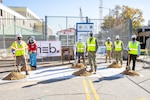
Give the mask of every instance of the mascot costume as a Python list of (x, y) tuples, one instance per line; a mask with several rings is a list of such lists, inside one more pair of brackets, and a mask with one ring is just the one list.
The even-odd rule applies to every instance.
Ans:
[(28, 51), (30, 58), (30, 66), (36, 69), (37, 65), (36, 55), (37, 51), (37, 46), (36, 41), (34, 36), (30, 36), (32, 37), (29, 37), (27, 43), (28, 47)]

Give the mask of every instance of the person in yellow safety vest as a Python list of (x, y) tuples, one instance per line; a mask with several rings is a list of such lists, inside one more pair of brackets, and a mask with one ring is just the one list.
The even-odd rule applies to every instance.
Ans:
[(114, 47), (113, 48), (115, 52), (115, 57), (117, 64), (119, 59), (120, 62), (122, 67), (123, 60), (122, 59), (122, 53), (124, 49), (123, 43), (120, 39), (119, 35), (116, 36), (116, 41), (114, 43)]
[[(127, 66), (129, 67), (131, 60), (132, 58), (133, 62), (132, 70), (135, 70), (135, 65), (137, 57), (141, 56), (140, 55), (140, 44), (137, 40), (136, 42), (136, 35), (132, 35), (131, 39), (132, 37), (132, 41), (129, 41), (128, 44), (128, 54), (129, 64), (127, 59)], [(131, 69), (129, 68), (128, 68), (129, 71)], [(127, 69), (127, 67), (125, 68)]]
[(109, 56), (109, 61), (111, 64), (111, 58), (112, 46), (111, 38), (109, 37), (107, 37), (107, 41), (105, 43), (107, 55), (106, 53), (106, 62), (104, 63), (107, 63), (107, 60)]
[(90, 36), (87, 40), (87, 46), (88, 58), (91, 69), (92, 70), (88, 71), (95, 74), (97, 70), (96, 58), (96, 54), (98, 47), (97, 38), (94, 37), (92, 32), (91, 31)]
[(76, 45), (78, 45), (76, 47), (77, 51), (78, 55), (77, 53), (78, 57), (78, 63), (80, 63), (80, 57), (82, 56), (84, 66), (85, 64), (85, 59), (84, 54), (85, 50), (85, 46), (84, 42), (83, 42), (81, 37), (80, 36), (79, 40)]
[(12, 43), (11, 48), (12, 49), (15, 51), (16, 61), (17, 67), (17, 71), (20, 72), (20, 70), (19, 66), (22, 61), (23, 66), (24, 66), (26, 71), (26, 75), (29, 75), (28, 71), (27, 64), (25, 56), (26, 52), (28, 48), (28, 47), (25, 41), (22, 40), (22, 35), (21, 34), (17, 34), (17, 40)]

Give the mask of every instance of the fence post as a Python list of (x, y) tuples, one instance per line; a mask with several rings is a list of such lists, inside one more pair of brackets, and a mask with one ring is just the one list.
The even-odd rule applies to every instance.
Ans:
[(47, 16), (45, 16), (45, 38), (46, 42), (48, 39), (47, 34), (48, 36), (47, 29)]
[(131, 39), (132, 33), (132, 21), (133, 20), (129, 19), (129, 27), (130, 37)]

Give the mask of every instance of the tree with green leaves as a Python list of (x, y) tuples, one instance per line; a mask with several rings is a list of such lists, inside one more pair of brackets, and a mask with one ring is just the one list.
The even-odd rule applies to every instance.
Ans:
[(112, 8), (110, 15), (108, 15), (104, 17), (104, 21), (102, 27), (100, 27), (104, 30), (108, 30), (111, 29), (111, 28), (116, 26), (120, 24), (125, 22), (127, 19), (131, 19), (132, 21), (133, 29), (133, 31), (136, 35), (137, 31), (137, 28), (141, 26), (141, 25), (144, 20), (142, 14), (143, 16), (143, 12), (139, 9), (135, 8), (132, 8), (128, 6), (122, 6), (122, 7), (118, 5), (113, 9)]

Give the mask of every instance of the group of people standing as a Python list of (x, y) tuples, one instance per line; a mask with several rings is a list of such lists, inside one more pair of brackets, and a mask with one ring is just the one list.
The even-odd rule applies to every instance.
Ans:
[[(86, 44), (83, 42), (81, 37), (79, 37), (79, 40), (76, 45), (78, 58), (78, 63), (80, 63), (80, 59), (81, 55), (83, 59), (83, 64), (85, 64), (85, 55), (83, 54), (88, 53), (88, 58), (89, 64), (91, 68), (92, 69), (88, 72), (90, 72), (95, 74), (97, 70), (96, 58), (96, 54), (98, 49), (98, 45), (97, 38), (94, 37), (92, 32), (91, 34), (90, 32), (90, 36), (87, 40)], [(115, 59), (117, 64), (118, 64), (120, 60), (120, 64), (122, 67), (123, 61), (123, 56), (122, 56), (124, 49), (125, 51), (124, 45), (119, 36), (118, 34), (115, 41), (113, 42), (115, 43), (112, 42), (110, 37), (107, 37), (107, 40), (106, 40), (104, 45), (106, 46), (106, 58), (105, 62), (106, 64), (109, 57), (109, 63), (111, 63), (111, 59), (113, 55)], [(129, 70), (130, 70), (130, 67), (129, 66), (132, 59), (133, 61), (132, 71), (133, 70), (135, 70), (135, 65), (137, 57), (139, 57), (140, 53), (140, 44), (137, 40), (136, 42), (136, 35), (132, 35), (131, 39), (132, 40), (128, 42), (127, 49), (126, 49), (128, 53), (128, 57), (126, 58), (128, 58), (126, 66), (127, 66), (126, 69)]]
[[(26, 75), (29, 75), (28, 70), (27, 63), (25, 55), (26, 55), (28, 51), (28, 53), (30, 57), (30, 66), (36, 69), (37, 65), (36, 57), (37, 47), (36, 41), (34, 36), (29, 37), (27, 43), (21, 39), (23, 38), (21, 34), (18, 34), (15, 41), (12, 43), (11, 48), (16, 58), (17, 71), (20, 72), (19, 64), (20, 65), (21, 63), (25, 67), (26, 73)], [(79, 37), (79, 39), (76, 45), (76, 47), (78, 55), (78, 63), (80, 63), (80, 58), (82, 55), (83, 63), (84, 65), (85, 63), (85, 52), (88, 53), (88, 58), (89, 64), (91, 68), (92, 69), (88, 71), (95, 74), (97, 70), (96, 58), (96, 54), (98, 49), (98, 45), (97, 38), (94, 37), (92, 32), (91, 31), (90, 36), (87, 40), (86, 45), (83, 41), (81, 37)], [(113, 51), (115, 58), (115, 59), (118, 64), (119, 60), (122, 67), (123, 62), (122, 55), (124, 49), (125, 51), (123, 41), (121, 41), (119, 35), (117, 35), (115, 40), (113, 44), (110, 37), (108, 37), (105, 43), (107, 55), (106, 53), (106, 64), (109, 57), (109, 61), (111, 64), (112, 51)], [(140, 53), (140, 44), (137, 40), (136, 42), (136, 35), (132, 35), (132, 40), (128, 42), (128, 44), (127, 48), (128, 54), (127, 67), (125, 67), (129, 70), (130, 69), (129, 65), (130, 65), (131, 60), (133, 60), (133, 63), (132, 70), (135, 70), (135, 65), (137, 57), (139, 57)]]
[[(122, 57), (122, 53), (124, 49), (124, 47), (123, 43), (120, 39), (119, 35), (117, 35), (116, 37), (116, 41), (115, 39), (114, 44), (112, 42), (110, 37), (107, 37), (107, 41), (105, 43), (107, 53), (106, 56), (106, 64), (107, 62), (108, 57), (109, 59), (110, 64), (111, 62), (111, 58), (114, 56), (116, 61), (117, 64), (120, 60), (121, 67), (122, 65), (122, 61), (123, 63)], [(113, 52), (114, 54), (113, 56)]]

